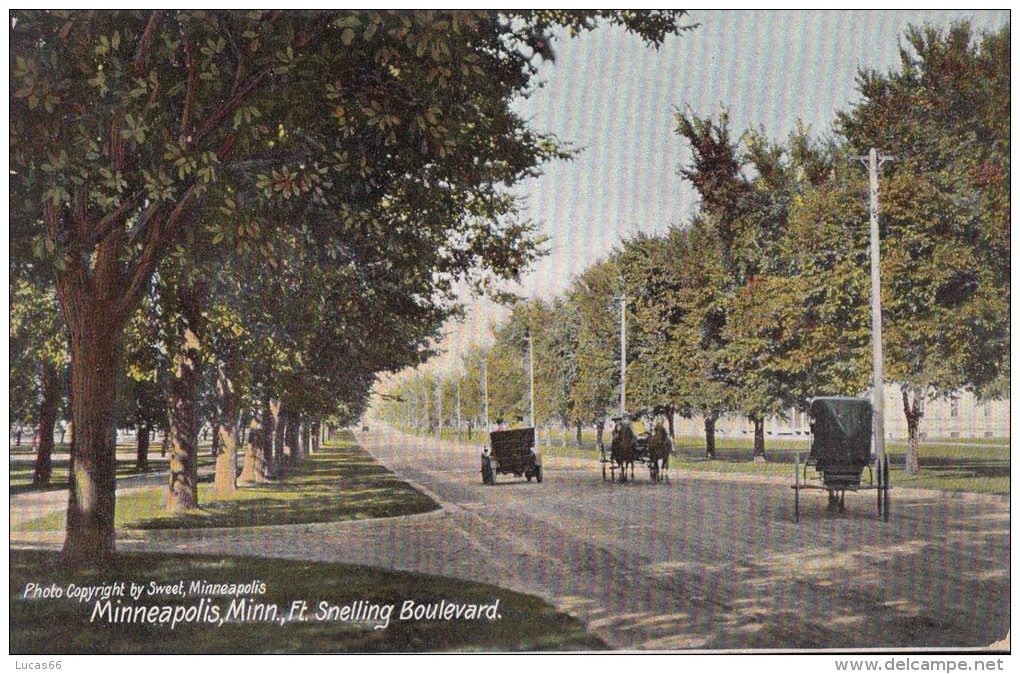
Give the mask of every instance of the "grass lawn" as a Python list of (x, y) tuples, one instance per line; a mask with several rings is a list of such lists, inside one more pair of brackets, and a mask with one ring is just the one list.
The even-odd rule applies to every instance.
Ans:
[[(374, 462), (368, 454), (353, 443), (353, 436), (346, 435), (307, 458), (298, 469), (286, 475), (285, 480), (239, 489), (233, 499), (216, 500), (210, 483), (199, 483), (199, 510), (171, 516), (162, 513), (165, 487), (156, 487), (127, 491), (118, 495), (115, 523), (118, 528), (137, 529), (238, 527), (315, 523), (414, 514), (438, 509), (438, 504)], [(26, 522), (14, 530), (48, 531), (63, 530), (66, 513), (58, 512)]]
[[(489, 585), (405, 572), (394, 572), (349, 565), (234, 557), (137, 554), (120, 554), (117, 570), (84, 576), (60, 567), (57, 553), (14, 550), (10, 556), (10, 653), (15, 654), (53, 653), (70, 654), (214, 654), (599, 650), (607, 646), (577, 622), (539, 599)], [(142, 597), (121, 599), (121, 606), (170, 606), (173, 612), (197, 606), (192, 622), (153, 624), (108, 621), (104, 616), (90, 621), (97, 601), (81, 602), (66, 596), (68, 586), (97, 586), (104, 583), (171, 584), (184, 581), (185, 592), (193, 580), (230, 584), (265, 583), (265, 594), (244, 599), (278, 607), (275, 621), (204, 621), (211, 606), (219, 607), (218, 619), (227, 616), (233, 596)], [(405, 601), (491, 605), (498, 600), (498, 619), (399, 620), (401, 608)], [(315, 620), (320, 601), (340, 608), (359, 602), (377, 606), (377, 621)], [(23, 598), (27, 582), (47, 587), (53, 584), (65, 591), (64, 598)], [(287, 620), (294, 601), (307, 602), (306, 621)], [(387, 627), (377, 630), (387, 606), (393, 606)]]
[[(9, 471), (10, 495), (35, 491), (46, 491), (68, 489), (69, 463), (66, 458), (53, 458), (52, 463), (52, 470), (50, 483), (42, 489), (37, 489), (32, 486), (35, 458), (34, 453), (23, 451), (12, 451)], [(136, 466), (136, 449), (132, 446), (118, 445), (116, 461), (116, 477), (120, 479), (133, 476), (168, 471), (170, 457), (159, 457), (159, 446), (150, 447), (147, 470), (139, 470)], [(209, 445), (204, 445), (199, 456), (199, 469), (215, 464)], [(54, 449), (54, 454), (64, 454), (68, 451), (65, 445), (57, 444)]]
[[(887, 442), (887, 449), (891, 459), (891, 485), (896, 486), (926, 489), (996, 494), (1010, 494), (1010, 463), (1009, 438), (950, 440), (935, 439), (922, 441), (920, 450), (921, 470), (918, 475), (908, 475), (904, 470), (907, 443), (899, 441)], [(734, 473), (783, 476), (793, 480), (793, 463), (798, 452), (803, 462), (809, 450), (809, 438), (766, 438), (766, 463), (751, 462), (753, 443), (751, 438), (720, 435), (716, 439), (716, 460), (704, 459), (704, 438), (700, 436), (678, 436), (673, 444), (678, 452), (671, 465), (675, 468), (720, 473)], [(567, 433), (567, 445), (561, 445), (562, 434), (552, 432), (549, 444), (543, 443), (542, 450), (544, 455), (597, 458), (594, 433), (585, 428), (580, 448), (576, 445), (574, 432)], [(475, 433), (470, 441), (463, 432), (458, 440), (481, 446), (485, 441), (484, 434)], [(456, 440), (456, 433), (444, 430), (443, 439)], [(604, 440), (609, 441), (610, 435), (608, 429)]]
[[(907, 446), (905, 442), (889, 442), (887, 448), (891, 462), (891, 486), (995, 494), (1010, 494), (1010, 459), (1008, 442), (988, 442), (958, 443), (954, 440), (942, 443), (935, 441), (923, 441), (920, 450), (921, 471), (916, 475), (908, 475), (904, 469)], [(674, 465), (694, 470), (790, 476), (791, 482), (795, 455), (800, 452), (802, 461), (806, 458), (809, 448), (808, 440), (766, 440), (766, 455), (769, 461), (764, 464), (751, 464), (752, 440), (748, 438), (724, 438), (717, 444), (717, 460), (704, 460), (704, 438), (681, 437), (676, 444), (680, 456)], [(809, 476), (814, 472), (809, 468)]]

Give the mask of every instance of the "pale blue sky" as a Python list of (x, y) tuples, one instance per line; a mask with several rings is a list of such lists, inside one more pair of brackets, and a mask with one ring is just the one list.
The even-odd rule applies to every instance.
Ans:
[(551, 131), (585, 149), (576, 160), (548, 166), (543, 176), (524, 186), (532, 216), (552, 239), (552, 253), (523, 284), (527, 294), (549, 298), (566, 287), (572, 277), (637, 231), (659, 232), (687, 220), (696, 209), (696, 197), (677, 173), (678, 166), (690, 157), (685, 143), (674, 132), (674, 108), (689, 108), (699, 115), (717, 115), (724, 105), (729, 109), (734, 136), (750, 126), (762, 126), (771, 138), (784, 138), (801, 118), (817, 134), (829, 132), (837, 110), (846, 109), (856, 101), (855, 78), (858, 66), (886, 71), (898, 65), (898, 42), (908, 25), (928, 22), (943, 27), (955, 19), (970, 18), (976, 30), (995, 28), (1009, 22), (1009, 12), (865, 11), (698, 11), (690, 15), (701, 27), (668, 41), (658, 51), (645, 47), (638, 38), (621, 30), (603, 29), (556, 45), (556, 64), (542, 70), (547, 85), (519, 107), (539, 129)]
[[(659, 232), (686, 221), (698, 206), (691, 189), (677, 174), (678, 166), (690, 158), (684, 142), (674, 132), (674, 108), (688, 108), (703, 116), (728, 108), (735, 136), (750, 126), (762, 126), (772, 138), (784, 138), (800, 118), (817, 134), (829, 133), (837, 110), (847, 109), (856, 101), (855, 76), (859, 66), (884, 71), (898, 67), (898, 44), (908, 25), (928, 23), (947, 27), (951, 21), (969, 17), (975, 30), (994, 29), (1009, 22), (1009, 11), (735, 11), (693, 12), (689, 19), (702, 25), (693, 31), (670, 39), (657, 51), (644, 46), (637, 37), (608, 27), (555, 45), (556, 63), (541, 68), (545, 86), (518, 107), (539, 128), (585, 149), (576, 160), (547, 166), (544, 175), (521, 186), (533, 218), (550, 238), (551, 253), (522, 282), (523, 293), (548, 299), (565, 289), (578, 273), (638, 231)], [(487, 302), (474, 302), (463, 325), (451, 326), (441, 369), (448, 369), (462, 346), (472, 342), (489, 342), (488, 325), (504, 313)]]

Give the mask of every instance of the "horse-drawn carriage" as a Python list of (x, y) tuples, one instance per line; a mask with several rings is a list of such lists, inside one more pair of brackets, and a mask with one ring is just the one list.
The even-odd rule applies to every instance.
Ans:
[[(877, 493), (878, 515), (889, 521), (889, 483), (888, 460), (873, 459), (871, 450), (872, 432), (872, 404), (868, 399), (845, 397), (819, 397), (812, 400), (810, 408), (812, 438), (810, 451), (802, 472), (799, 453), (795, 463), (795, 484), (791, 485), (795, 492), (795, 520), (799, 522), (800, 492), (809, 489), (828, 491), (828, 513), (833, 514), (845, 512), (845, 493), (875, 489)], [(816, 473), (812, 478), (808, 478), (808, 466), (814, 467)], [(868, 482), (863, 481), (864, 469), (868, 469)]]
[(497, 474), (511, 474), (519, 478), (523, 476), (530, 482), (533, 478), (542, 483), (542, 471), (541, 456), (535, 446), (535, 428), (514, 429), (489, 432), (489, 443), (482, 452), (481, 469), (483, 484), (495, 485)]
[(628, 415), (613, 418), (614, 423), (609, 453), (603, 444), (600, 448), (600, 462), (604, 482), (608, 479), (615, 482), (619, 471), (619, 482), (626, 482), (628, 478), (628, 468), (630, 478), (634, 478), (634, 463), (642, 463), (648, 465), (651, 481), (660, 482), (664, 479), (668, 480), (668, 472), (669, 456), (672, 452), (672, 444), (662, 422), (656, 422), (653, 431), (645, 431), (640, 421), (634, 422)]

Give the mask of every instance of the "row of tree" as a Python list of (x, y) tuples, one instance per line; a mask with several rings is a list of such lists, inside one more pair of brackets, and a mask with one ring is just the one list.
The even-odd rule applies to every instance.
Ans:
[[(901, 388), (909, 435), (908, 469), (916, 471), (923, 400), (970, 389), (982, 398), (1005, 395), (1009, 382), (1010, 220), (1009, 27), (976, 36), (965, 22), (948, 29), (912, 28), (907, 32), (899, 69), (884, 74), (862, 70), (858, 75), (859, 102), (839, 115), (833, 134), (821, 141), (800, 127), (783, 142), (772, 141), (762, 129), (750, 129), (734, 139), (725, 112), (713, 119), (677, 110), (675, 131), (689, 143), (693, 157), (680, 171), (701, 196), (700, 214), (660, 236), (639, 235), (578, 276), (564, 293), (550, 301), (522, 301), (496, 330), (491, 349), (475, 348), (464, 359), (463, 405), (480, 417), (481, 363), (488, 359), (490, 418), (525, 411), (527, 378), (521, 370), (525, 332), (531, 331), (536, 346), (536, 421), (602, 427), (616, 405), (620, 383), (619, 298), (628, 297), (628, 406), (704, 418), (708, 455), (714, 454), (714, 422), (725, 412), (744, 415), (754, 422), (754, 455), (764, 457), (764, 419), (804, 407), (813, 395), (859, 395), (872, 384), (867, 175), (856, 158), (874, 147), (897, 158), (884, 166), (881, 180), (882, 298), (886, 375)], [(394, 385), (398, 396), (420, 398), (428, 383), (420, 373)], [(398, 420), (407, 410), (391, 404), (389, 413)]]
[[(172, 440), (171, 507), (196, 504), (196, 435), (203, 422), (216, 426), (224, 485), (232, 481), (233, 448), (244, 420), (254, 419), (251, 466), (241, 478), (256, 480), (270, 472), (280, 427), (292, 452), (300, 454), (299, 431), (330, 415), (342, 421), (359, 416), (377, 374), (422, 362), (442, 322), (458, 310), (453, 287), (462, 280), (480, 289), (517, 276), (539, 253), (533, 225), (520, 217), (512, 187), (549, 161), (571, 156), (569, 147), (532, 127), (512, 109), (515, 98), (528, 94), (555, 35), (576, 35), (606, 22), (622, 26), (653, 46), (684, 29), (681, 12), (561, 12), (24, 11), (11, 14), (11, 119), (10, 130), (12, 351), (22, 373), (23, 399), (54, 400), (52, 381), (67, 382), (72, 433), (70, 490), (64, 556), (71, 563), (105, 566), (114, 554), (115, 432), (119, 426), (168, 427)], [(49, 401), (31, 414), (42, 427), (54, 416)]]

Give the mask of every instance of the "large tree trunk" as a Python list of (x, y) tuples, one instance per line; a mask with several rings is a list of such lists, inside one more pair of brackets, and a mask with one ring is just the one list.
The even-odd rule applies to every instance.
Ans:
[(596, 424), (596, 444), (598, 449), (604, 448), (604, 440), (605, 420), (601, 418)]
[(237, 467), (237, 440), (235, 427), (237, 415), (235, 409), (236, 405), (230, 378), (231, 373), (229, 371), (218, 376), (217, 387), (220, 398), (220, 420), (215, 423), (213, 444), (216, 454), (214, 485), (214, 492), (217, 498), (228, 498), (233, 496), (236, 491)]
[(906, 385), (901, 388), (904, 412), (906, 417), (908, 433), (908, 447), (905, 470), (908, 474), (915, 475), (919, 472), (919, 430), (923, 412), (920, 406), (920, 399), (923, 393), (920, 388), (914, 387), (911, 392)]
[(136, 469), (139, 471), (147, 471), (149, 467), (148, 462), (148, 451), (150, 443), (150, 427), (144, 422), (139, 420), (136, 424), (136, 445), (137, 449), (136, 458)]
[(288, 468), (296, 466), (299, 462), (300, 446), (300, 427), (299, 418), (294, 412), (287, 412), (285, 416), (286, 422), (286, 426), (284, 432), (284, 453), (286, 464)]
[(60, 380), (57, 368), (50, 364), (42, 364), (41, 369), (41, 394), (38, 415), (38, 433), (40, 437), (33, 474), (33, 487), (41, 487), (49, 484), (52, 472), (52, 454), (54, 446), (54, 431), (57, 418), (57, 412), (60, 400)]
[(260, 439), (261, 429), (251, 429), (248, 434), (248, 440), (247, 444), (241, 472), (237, 479), (237, 486), (247, 486), (265, 482), (266, 480), (264, 473), (264, 463), (261, 459), (262, 452)]
[(248, 436), (248, 443), (243, 468), (238, 480), (238, 485), (248, 485), (269, 482), (272, 469), (271, 462), (272, 442), (275, 426), (268, 394), (261, 404), (261, 409), (258, 415), (259, 422), (258, 426), (250, 430)]
[(715, 430), (717, 415), (713, 414), (704, 415), (704, 424), (706, 444), (706, 453), (705, 455), (707, 459), (716, 459)]
[(210, 452), (211, 456), (215, 458), (219, 455), (220, 433), (220, 423), (217, 419), (212, 425), (212, 431), (211, 448)]
[(286, 467), (285, 447), (288, 416), (287, 412), (282, 408), (282, 404), (278, 404), (274, 410), (275, 432), (272, 442), (271, 452), (273, 459), (274, 474), (279, 475), (283, 472)]
[(751, 417), (754, 429), (753, 461), (757, 463), (766, 462), (765, 449), (764, 422), (764, 418), (760, 416)]
[(260, 472), (268, 480), (276, 473), (277, 467), (274, 463), (274, 450), (279, 404), (273, 402), (267, 397), (264, 402), (261, 425), (261, 431), (259, 435), (259, 445), (261, 449), (260, 457), (261, 461)]
[(173, 363), (174, 371), (170, 387), (172, 400), (170, 419), (172, 439), (169, 483), (166, 510), (172, 513), (196, 508), (198, 504), (197, 468), (198, 464), (198, 438), (197, 397), (200, 362), (200, 341), (203, 330), (202, 314), (207, 286), (182, 279), (177, 288), (181, 322), (180, 341)]
[(310, 428), (307, 420), (302, 420), (300, 427), (300, 439), (297, 446), (297, 451), (295, 455), (295, 465), (300, 465), (309, 451), (310, 445)]
[(669, 407), (666, 416), (667, 420), (669, 437), (672, 439), (675, 438), (674, 428), (674, 424), (675, 410), (671, 407)]
[(321, 432), (321, 422), (317, 420), (311, 424), (311, 442), (310, 453), (315, 454), (319, 452), (320, 448)]
[(72, 384), (71, 393), (73, 430), (66, 532), (62, 555), (68, 566), (110, 567), (115, 550), (114, 518), (115, 510), (115, 450), (117, 381), (119, 376), (123, 344), (122, 327), (109, 317), (115, 312), (106, 302), (87, 295), (61, 292), (62, 306), (73, 305), (64, 311), (70, 334)]
[(582, 443), (582, 424), (578, 421), (575, 426), (576, 428), (576, 442), (578, 447), (580, 448)]

